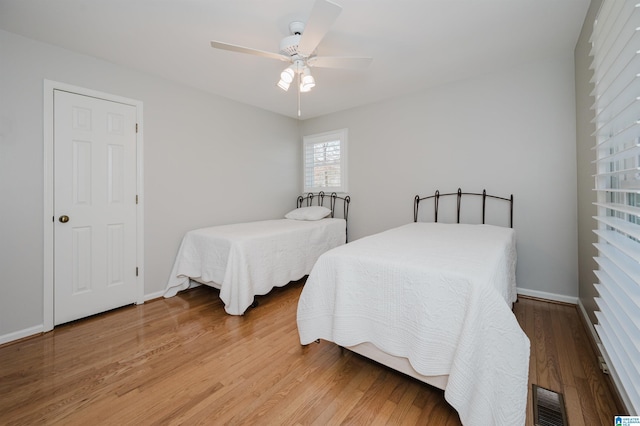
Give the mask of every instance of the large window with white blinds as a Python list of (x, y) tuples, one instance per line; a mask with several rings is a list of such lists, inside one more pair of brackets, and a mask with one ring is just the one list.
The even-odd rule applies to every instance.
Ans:
[(306, 136), (303, 138), (304, 192), (316, 192), (320, 191), (329, 192), (347, 192), (347, 129), (342, 129), (334, 131)]
[(601, 350), (628, 410), (637, 415), (640, 411), (640, 4), (640, 0), (604, 0), (593, 27), (591, 51), (595, 102), (594, 106), (596, 174), (595, 183), (597, 214), (596, 218), (597, 252), (596, 288), (598, 293), (596, 301), (599, 310), (596, 314), (599, 323), (595, 326), (601, 341)]

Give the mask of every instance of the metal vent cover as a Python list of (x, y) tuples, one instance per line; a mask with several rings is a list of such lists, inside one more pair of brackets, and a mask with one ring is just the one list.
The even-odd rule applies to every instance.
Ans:
[(568, 426), (564, 402), (562, 394), (538, 386), (534, 384), (532, 385), (533, 395), (533, 406), (534, 424), (537, 426)]

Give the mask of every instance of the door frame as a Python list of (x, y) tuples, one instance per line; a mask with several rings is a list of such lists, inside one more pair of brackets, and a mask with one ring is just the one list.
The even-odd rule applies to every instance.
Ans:
[(136, 253), (138, 272), (136, 279), (136, 304), (144, 304), (144, 214), (143, 155), (143, 102), (68, 84), (44, 79), (43, 121), (44, 167), (44, 212), (43, 216), (44, 232), (43, 315), (43, 331), (51, 331), (54, 327), (54, 215), (54, 91), (59, 90), (96, 98), (130, 105), (136, 107), (136, 120), (138, 128), (136, 135), (136, 186), (138, 198), (136, 217), (137, 224), (136, 241), (137, 248)]

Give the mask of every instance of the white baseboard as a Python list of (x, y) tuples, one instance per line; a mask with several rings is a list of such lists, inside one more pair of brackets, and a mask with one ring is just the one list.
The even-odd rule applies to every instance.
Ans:
[(625, 407), (626, 413), (632, 413), (632, 415), (638, 415), (638, 413), (634, 413), (629, 408), (633, 406), (622, 384), (612, 362), (605, 349), (594, 325), (591, 321), (585, 307), (579, 299), (578, 305), (580, 313), (583, 317), (584, 321), (591, 336), (596, 345), (596, 355), (603, 358), (609, 369), (609, 374), (619, 400)]
[(578, 297), (575, 297), (539, 291), (521, 288), (517, 288), (517, 293), (524, 296), (528, 296), (543, 299), (560, 302), (572, 304), (578, 304)]
[[(36, 326), (2, 335), (0, 335), (0, 345), (14, 341), (37, 334), (45, 332), (44, 326), (45, 325), (41, 324)], [(144, 302), (154, 299), (162, 297), (164, 293), (164, 290), (149, 294), (144, 295)]]
[[(166, 291), (166, 289), (164, 290), (153, 293), (147, 294), (143, 297), (145, 302), (150, 300), (159, 298), (163, 297)], [(193, 280), (190, 280), (188, 289), (189, 289), (201, 286), (202, 284)]]
[[(36, 326), (2, 335), (0, 335), (0, 345), (14, 341), (37, 334), (45, 332), (44, 325), (42, 324)], [(144, 295), (144, 302), (163, 297), (165, 291), (164, 290), (156, 292), (147, 294)], [(198, 286), (201, 284), (193, 282), (194, 286)]]
[[(581, 314), (589, 332), (593, 340), (598, 348), (599, 349), (601, 342), (598, 335), (596, 330), (588, 315), (587, 311), (582, 302), (578, 299), (578, 306), (580, 314)], [(602, 354), (597, 354), (600, 355)]]
[(146, 302), (150, 300), (160, 298), (164, 295), (165, 291), (163, 290), (161, 291), (160, 291), (144, 295), (144, 301)]
[(27, 337), (44, 332), (44, 324), (39, 325), (0, 336), (0, 344), (4, 344)]

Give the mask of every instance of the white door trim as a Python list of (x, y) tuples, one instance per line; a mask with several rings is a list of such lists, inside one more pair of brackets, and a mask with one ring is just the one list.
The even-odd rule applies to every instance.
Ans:
[(137, 165), (137, 191), (138, 197), (137, 218), (137, 258), (138, 274), (136, 283), (137, 289), (137, 304), (144, 303), (144, 233), (143, 136), (143, 102), (50, 80), (44, 79), (44, 101), (43, 105), (44, 123), (43, 141), (44, 147), (44, 213), (43, 217), (44, 229), (44, 266), (43, 289), (43, 331), (51, 331), (54, 326), (54, 235), (53, 231), (54, 205), (54, 152), (53, 148), (54, 104), (53, 96), (54, 90), (60, 90), (135, 106), (138, 124), (136, 161)]

